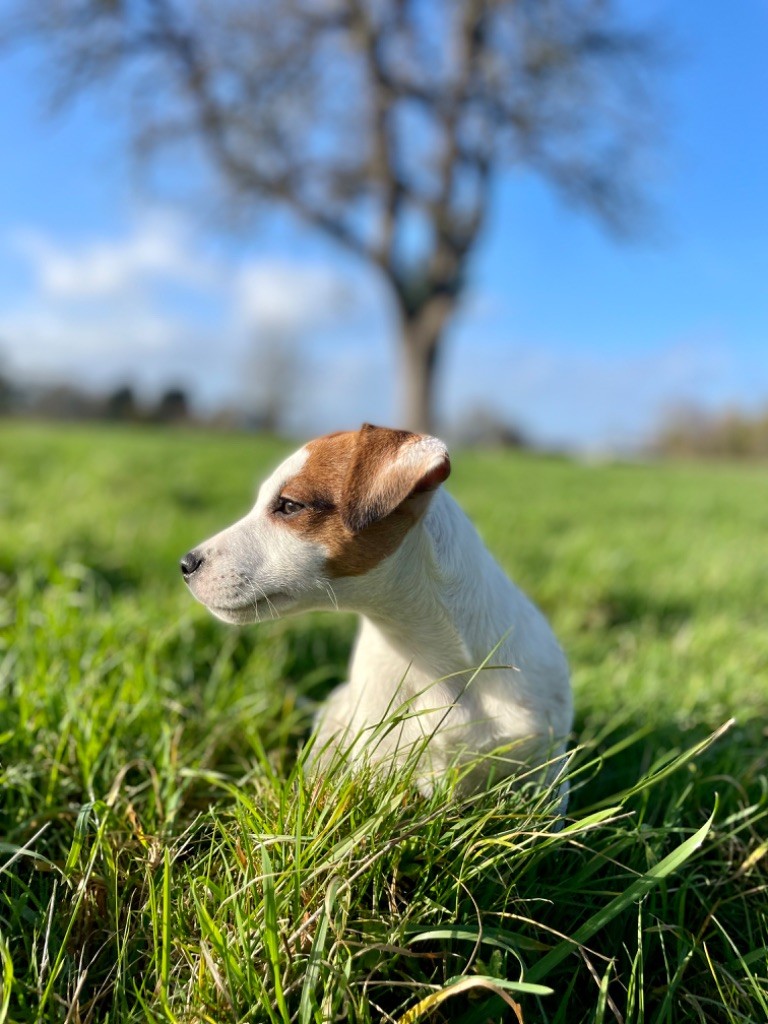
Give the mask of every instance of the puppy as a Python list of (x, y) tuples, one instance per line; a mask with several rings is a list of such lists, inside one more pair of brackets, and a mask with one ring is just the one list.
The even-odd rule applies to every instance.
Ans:
[[(358, 431), (335, 433), (309, 442), (286, 460), (261, 486), (254, 508), (245, 517), (189, 552), (181, 561), (181, 571), (193, 595), (221, 620), (237, 624), (313, 609), (339, 609), (357, 612), (361, 620), (347, 682), (335, 689), (319, 713), (313, 750), (317, 766), (325, 766), (339, 747), (354, 761), (392, 768), (400, 765), (416, 747), (416, 784), (429, 795), (437, 779), (452, 771), (466, 792), (504, 774), (540, 770), (537, 777), (553, 782), (572, 722), (572, 703), (567, 662), (545, 618), (500, 569), (455, 501), (441, 486), (451, 472), (448, 452), (440, 439), (366, 424)], [(567, 794), (561, 788), (561, 810)]]

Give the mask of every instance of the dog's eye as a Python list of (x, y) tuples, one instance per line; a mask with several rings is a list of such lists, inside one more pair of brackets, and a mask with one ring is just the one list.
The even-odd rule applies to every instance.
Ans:
[(284, 496), (279, 496), (275, 510), (277, 514), (284, 516), (292, 516), (304, 509), (305, 506)]

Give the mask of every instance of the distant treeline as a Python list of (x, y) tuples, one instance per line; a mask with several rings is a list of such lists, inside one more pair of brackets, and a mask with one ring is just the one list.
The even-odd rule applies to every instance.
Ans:
[[(272, 403), (255, 399), (252, 408), (225, 404), (213, 413), (201, 414), (186, 389), (173, 385), (161, 389), (155, 399), (141, 398), (130, 384), (124, 384), (102, 393), (87, 390), (73, 383), (19, 384), (0, 373), (0, 417), (26, 417), (53, 420), (86, 421), (111, 421), (136, 424), (197, 425), (220, 430), (242, 430), (277, 434), (285, 432)], [(755, 414), (735, 409), (716, 412), (682, 404), (667, 414), (644, 448), (645, 453), (655, 457), (768, 458), (768, 406)], [(495, 409), (475, 403), (449, 430), (452, 440), (466, 446), (493, 448), (537, 448), (536, 444), (525, 432)]]
[[(280, 418), (283, 408), (282, 403), (275, 403), (273, 394), (278, 388), (259, 389), (250, 406), (243, 404), (223, 405), (214, 412), (202, 415), (186, 389), (171, 385), (159, 392), (155, 401), (140, 397), (130, 384), (123, 384), (102, 394), (65, 381), (34, 385), (17, 383), (0, 373), (0, 417), (26, 417), (50, 420), (81, 421), (111, 421), (136, 424), (197, 425), (220, 430), (240, 430), (284, 435), (286, 427)], [(452, 440), (466, 446), (493, 448), (525, 448), (534, 446), (525, 432), (495, 409), (476, 404), (471, 406), (450, 430)]]
[(205, 417), (194, 410), (190, 397), (184, 388), (172, 385), (162, 389), (155, 400), (140, 399), (131, 385), (122, 385), (101, 394), (64, 382), (45, 384), (21, 385), (0, 374), (0, 417), (27, 417), (54, 420), (84, 421), (95, 420), (137, 423), (202, 425), (225, 430), (230, 429), (271, 430), (271, 425), (258, 416), (239, 409), (225, 407)]
[(768, 407), (756, 413), (748, 413), (737, 409), (715, 412), (710, 412), (694, 407), (680, 407), (666, 416), (651, 445), (652, 453), (660, 456), (683, 457), (762, 458), (768, 457)]

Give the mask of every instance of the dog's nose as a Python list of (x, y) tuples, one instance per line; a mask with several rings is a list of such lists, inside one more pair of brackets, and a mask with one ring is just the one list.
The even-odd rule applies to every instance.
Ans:
[(183, 576), (187, 580), (200, 566), (204, 560), (202, 556), (197, 551), (193, 550), (185, 555), (180, 561), (180, 568)]

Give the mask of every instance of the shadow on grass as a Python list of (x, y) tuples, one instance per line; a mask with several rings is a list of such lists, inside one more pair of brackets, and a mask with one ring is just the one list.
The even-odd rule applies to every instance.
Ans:
[(643, 623), (650, 625), (658, 635), (667, 635), (676, 633), (684, 623), (691, 619), (696, 611), (694, 603), (683, 599), (631, 588), (609, 588), (585, 608), (581, 627), (589, 632), (615, 629)]
[[(579, 815), (633, 789), (639, 779), (664, 772), (677, 757), (706, 740), (721, 723), (700, 722), (694, 725), (683, 726), (672, 721), (648, 725), (639, 709), (629, 715), (619, 715), (611, 722), (597, 722), (593, 713), (588, 719), (576, 718), (575, 735), (583, 747), (575, 761), (589, 763), (582, 775), (572, 783), (569, 814)], [(677, 769), (676, 800), (684, 803), (691, 826), (700, 821), (700, 815), (711, 812), (716, 800), (724, 813), (761, 798), (768, 766), (764, 719), (755, 713), (731, 725), (724, 734), (686, 765)], [(659, 800), (657, 791), (651, 789), (635, 798), (633, 805), (646, 824), (662, 825), (670, 808)]]

